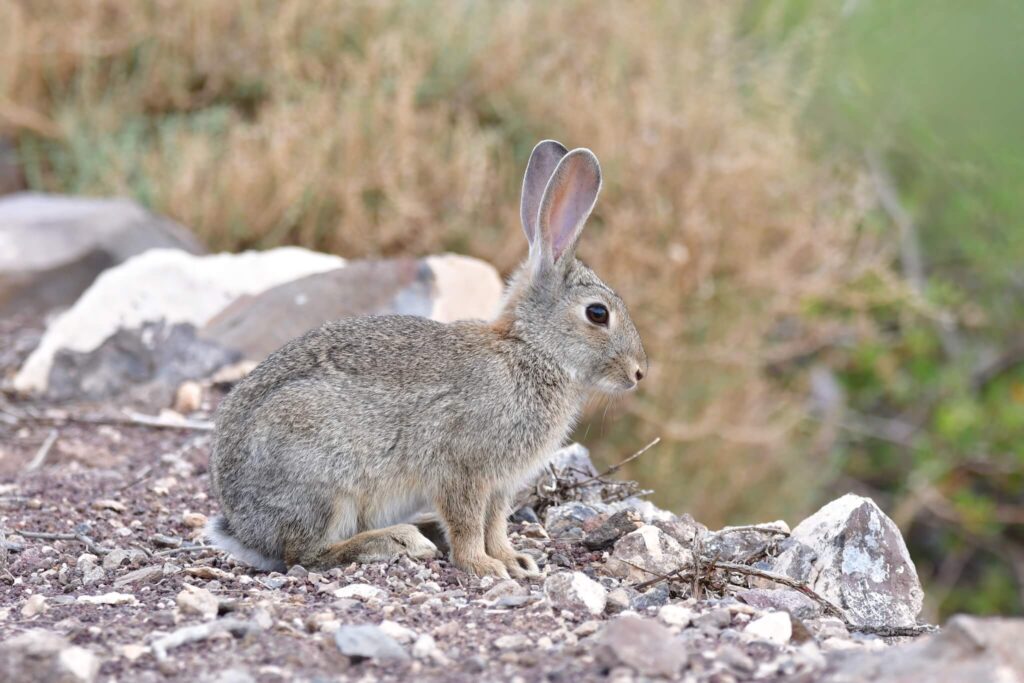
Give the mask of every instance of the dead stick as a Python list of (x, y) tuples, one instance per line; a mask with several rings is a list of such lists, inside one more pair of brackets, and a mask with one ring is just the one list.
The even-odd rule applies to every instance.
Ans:
[(588, 484), (594, 481), (600, 480), (615, 473), (628, 463), (636, 459), (661, 441), (661, 437), (657, 437), (641, 449), (632, 455), (617, 464), (613, 465), (603, 472), (582, 481), (571, 484), (568, 488), (578, 488)]
[(214, 546), (204, 545), (198, 545), (196, 546), (184, 546), (160, 551), (156, 551), (151, 554), (154, 556), (164, 556), (173, 555), (185, 552), (207, 550), (214, 549)]
[(843, 620), (845, 624), (850, 625), (843, 611), (833, 603), (820, 595), (803, 582), (791, 578), (787, 576), (745, 565), (729, 562), (719, 562), (712, 563), (714, 567), (728, 571), (766, 579), (771, 581), (797, 590), (820, 604), (836, 616)]
[(26, 467), (26, 471), (32, 471), (41, 467), (57, 439), (59, 434), (58, 429), (52, 429), (32, 460)]
[(27, 538), (46, 540), (73, 540), (82, 543), (89, 550), (93, 553), (99, 555), (104, 555), (110, 552), (110, 550), (99, 545), (91, 538), (83, 534), (21, 531), (16, 531), (15, 533)]
[(761, 525), (746, 525), (724, 528), (714, 533), (719, 535), (747, 531), (753, 531), (763, 533), (785, 536), (789, 536), (790, 532), (778, 528)]

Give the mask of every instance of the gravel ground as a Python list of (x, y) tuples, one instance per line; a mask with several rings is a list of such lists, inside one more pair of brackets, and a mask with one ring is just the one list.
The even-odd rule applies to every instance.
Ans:
[[(500, 582), (468, 576), (442, 559), (344, 567), (318, 574), (295, 567), (286, 575), (254, 571), (202, 545), (202, 524), (217, 510), (208, 493), (209, 432), (73, 421), (68, 415), (117, 415), (116, 406), (41, 407), (0, 398), (0, 528), (7, 536), (0, 554), (0, 642), (35, 628), (58, 633), (97, 656), (100, 681), (287, 681), (298, 680), (539, 681), (634, 680), (629, 648), (641, 647), (640, 662), (665, 654), (669, 644), (686, 655), (681, 669), (691, 681), (816, 680), (825, 667), (827, 651), (886, 647), (882, 639), (850, 636), (839, 621), (819, 616), (794, 622), (792, 638), (780, 643), (749, 636), (744, 626), (764, 613), (734, 599), (698, 601), (666, 588), (592, 615), (583, 605), (565, 607), (544, 591), (544, 577), (530, 582)], [(605, 572), (606, 551), (588, 551), (580, 543), (550, 539), (538, 524), (513, 524), (512, 544), (535, 556), (547, 576), (563, 570), (578, 571), (612, 590), (630, 585)], [(355, 624), (380, 625), (402, 647), (399, 660), (342, 655), (335, 634)], [(0, 322), (0, 377), (7, 376), (39, 337), (39, 321), (22, 320)], [(623, 609), (637, 611), (658, 629), (637, 646), (628, 628), (614, 634), (605, 624)], [(162, 639), (170, 634), (196, 637), (179, 645)], [(47, 442), (46, 456), (38, 467), (29, 469)], [(217, 395), (206, 397), (207, 416)], [(36, 537), (31, 534), (59, 534), (59, 538)]]

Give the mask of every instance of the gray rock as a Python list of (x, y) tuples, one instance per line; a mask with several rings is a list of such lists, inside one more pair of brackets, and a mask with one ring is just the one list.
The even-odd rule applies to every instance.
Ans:
[(581, 572), (559, 572), (548, 577), (544, 584), (544, 591), (547, 598), (556, 609), (565, 609), (588, 612), (593, 615), (599, 615), (604, 611), (607, 603), (607, 593), (605, 588)]
[(737, 599), (759, 609), (784, 611), (800, 619), (806, 619), (815, 617), (821, 614), (822, 610), (820, 604), (798, 591), (787, 588), (779, 588), (777, 589), (753, 589), (744, 591), (736, 595)]
[(163, 577), (163, 567), (154, 565), (137, 569), (115, 579), (113, 586), (118, 587), (134, 584), (142, 584), (156, 581)]
[(732, 615), (728, 608), (716, 608), (699, 615), (692, 620), (693, 624), (700, 628), (708, 630), (720, 630), (729, 627), (731, 623)]
[(616, 543), (605, 569), (613, 576), (639, 582), (666, 575), (683, 566), (692, 564), (692, 553), (681, 546), (670, 536), (657, 527), (650, 525), (645, 525), (637, 530), (624, 536)]
[(202, 246), (185, 228), (167, 219), (153, 215), (134, 202), (120, 199), (91, 199), (29, 193), (18, 193), (0, 198), (0, 317), (27, 310), (39, 311), (71, 305), (101, 272), (147, 250), (158, 248), (180, 249), (192, 253), (202, 253)]
[[(14, 388), (24, 394), (50, 395), (55, 392), (69, 399), (76, 390), (92, 397), (111, 395), (132, 385), (160, 377), (165, 363), (174, 362), (187, 368), (196, 363), (186, 356), (194, 351), (205, 358), (216, 345), (211, 343), (201, 348), (195, 341), (196, 331), (239, 296), (258, 293), (276, 285), (313, 273), (334, 269), (345, 265), (341, 258), (292, 247), (259, 252), (197, 256), (174, 249), (150, 249), (103, 273), (70, 308), (50, 325), (36, 349), (30, 354), (14, 379)], [(112, 362), (116, 365), (111, 372), (104, 372), (96, 366)], [(51, 388), (51, 374), (59, 373), (60, 386)], [(92, 354), (103, 356), (93, 361)]]
[(810, 585), (817, 593), (839, 605), (854, 623), (867, 625), (910, 626), (915, 624), (923, 603), (923, 591), (913, 562), (898, 528), (871, 499), (849, 494), (830, 503), (793, 529), (792, 538), (812, 550), (816, 555), (809, 577), (807, 572), (806, 553), (794, 546), (779, 555), (773, 563), (773, 570), (802, 580), (810, 579)]
[(130, 564), (144, 561), (147, 557), (144, 551), (136, 548), (124, 549), (118, 548), (111, 551), (103, 557), (103, 569), (115, 569), (124, 564)]
[(366, 659), (374, 659), (382, 661), (401, 661), (408, 660), (409, 656), (406, 652), (395, 640), (384, 633), (379, 627), (371, 625), (342, 625), (335, 633), (335, 643), (342, 654), (359, 661)]
[(684, 547), (691, 547), (697, 535), (706, 535), (708, 531), (707, 527), (694, 520), (692, 516), (688, 514), (684, 514), (665, 520), (655, 520), (651, 523), (666, 533), (673, 538)]
[(637, 511), (630, 509), (626, 509), (613, 514), (599, 526), (585, 535), (582, 543), (591, 550), (600, 550), (611, 546), (621, 537), (636, 530), (644, 524), (643, 520)]
[[(259, 294), (241, 297), (219, 313), (205, 325), (200, 336), (219, 347), (236, 351), (246, 360), (260, 361), (288, 341), (325, 322), (351, 316), (377, 314), (402, 314), (422, 316), (445, 322), (466, 318), (489, 318), (499, 306), (502, 286), (500, 278), (493, 268), (479, 260), (453, 255), (417, 259), (351, 262), (343, 268), (314, 274), (273, 287)], [(457, 286), (460, 282), (470, 286)]]
[(516, 581), (512, 580), (505, 580), (498, 582), (483, 594), (482, 599), (489, 601), (496, 601), (508, 597), (529, 595), (529, 588)]
[(549, 507), (545, 514), (545, 529), (552, 538), (573, 538), (582, 539), (588, 529), (596, 527), (605, 519), (606, 515), (591, 505), (573, 501), (562, 505)]
[(624, 614), (608, 623), (599, 635), (595, 653), (599, 662), (608, 667), (626, 666), (645, 676), (660, 676), (674, 679), (686, 663), (687, 654), (683, 643), (675, 638), (670, 630), (653, 620)]
[(661, 583), (634, 597), (631, 602), (632, 609), (638, 612), (644, 612), (652, 608), (660, 607), (667, 604), (670, 598), (669, 586), (665, 583)]
[(42, 630), (33, 630), (21, 634), (0, 643), (0, 679), (6, 683), (37, 683), (43, 681), (50, 683), (90, 683), (96, 679), (101, 661), (91, 652), (83, 648), (72, 646), (62, 635)]
[(984, 618), (961, 615), (952, 618), (940, 633), (921, 638), (911, 643), (892, 647), (882, 652), (867, 653), (850, 650), (829, 653), (829, 669), (823, 679), (828, 683), (974, 683), (982, 681), (1019, 682), (1024, 680), (1024, 618)]
[[(747, 528), (734, 528), (727, 527), (719, 531), (707, 535), (704, 539), (706, 553), (711, 556), (715, 556), (724, 561), (742, 563), (746, 564), (764, 555), (770, 546), (775, 545), (778, 540), (785, 537), (790, 531), (788, 525), (781, 521), (759, 525), (767, 531)], [(767, 529), (778, 530), (779, 534), (773, 533)]]
[(25, 394), (42, 394), (52, 399), (103, 398), (127, 393), (136, 402), (156, 407), (168, 405), (183, 382), (209, 377), (224, 366), (257, 363), (288, 341), (325, 322), (351, 315), (398, 313), (420, 315), (445, 322), (463, 318), (488, 318), (500, 303), (501, 281), (494, 268), (479, 260), (451, 255), (412, 260), (346, 263), (338, 257), (291, 247), (256, 253), (222, 254), (200, 257), (164, 250), (149, 252), (105, 273), (48, 331), (15, 378), (14, 387)]

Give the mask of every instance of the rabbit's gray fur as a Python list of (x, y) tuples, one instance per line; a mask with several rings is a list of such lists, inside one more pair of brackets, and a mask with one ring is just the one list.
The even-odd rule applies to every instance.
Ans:
[[(412, 316), (356, 317), (328, 323), (281, 347), (238, 384), (219, 409), (211, 467), (213, 487), (224, 513), (210, 524), (209, 536), (239, 559), (269, 569), (297, 563), (311, 568), (386, 559), (402, 552), (418, 557), (432, 555), (436, 548), (412, 526), (400, 523), (425, 507), (435, 509), (444, 525), (455, 564), (480, 575), (521, 576), (537, 572), (535, 561), (511, 548), (506, 533), (507, 508), (518, 487), (566, 439), (590, 390), (619, 391), (633, 388), (646, 370), (647, 360), (638, 334), (620, 298), (575, 257), (575, 244), (600, 188), (600, 169), (589, 150), (566, 151), (560, 144), (546, 140), (535, 148), (523, 184), (523, 227), (530, 241), (530, 256), (512, 278), (502, 308), (494, 320), (444, 324)], [(591, 303), (603, 303), (611, 313), (607, 327), (589, 322), (585, 310)]]

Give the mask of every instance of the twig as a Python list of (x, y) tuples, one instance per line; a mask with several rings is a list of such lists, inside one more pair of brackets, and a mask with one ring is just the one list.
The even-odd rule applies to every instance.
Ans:
[(98, 555), (104, 555), (110, 552), (110, 550), (99, 545), (92, 539), (84, 534), (66, 533), (34, 532), (28, 531), (15, 531), (16, 534), (26, 538), (46, 540), (73, 540), (82, 543), (92, 553)]
[(59, 435), (58, 429), (52, 429), (32, 460), (26, 467), (26, 471), (32, 471), (41, 467), (57, 439)]
[(841, 609), (833, 603), (820, 595), (803, 582), (784, 575), (745, 565), (729, 562), (716, 562), (715, 567), (723, 570), (766, 579), (779, 584), (795, 589), (820, 604), (828, 611), (843, 620), (844, 624), (850, 626), (850, 623)]
[(916, 637), (925, 634), (939, 632), (939, 627), (931, 624), (923, 624), (905, 627), (901, 626), (884, 626), (858, 625), (846, 623), (849, 630), (867, 634), (876, 635), (884, 637)]
[(638, 451), (617, 464), (613, 465), (601, 473), (579, 482), (572, 483), (566, 488), (579, 488), (592, 482), (600, 480), (613, 474), (629, 463), (638, 458), (651, 448), (656, 445), (661, 441), (661, 437), (657, 437)]
[(124, 416), (98, 415), (61, 415), (57, 416), (28, 413), (21, 415), (17, 415), (7, 412), (25, 421), (48, 424), (58, 424), (74, 423), (96, 425), (145, 426), (160, 428), (202, 431), (211, 431), (215, 428), (211, 421), (189, 419), (185, 417), (177, 418), (171, 418), (147, 415), (127, 410)]
[(223, 618), (218, 620), (198, 625), (183, 627), (167, 635), (155, 639), (152, 643), (154, 657), (159, 661), (167, 660), (167, 651), (188, 643), (204, 640), (223, 632), (229, 633), (238, 638), (260, 630), (259, 626), (253, 622), (230, 618)]
[(206, 550), (213, 549), (213, 546), (205, 545), (198, 545), (194, 546), (185, 546), (159, 551), (152, 552), (152, 556), (166, 556), (178, 554), (186, 552)]
[(199, 420), (194, 420), (186, 417), (176, 418), (169, 418), (158, 416), (152, 416), (130, 411), (126, 411), (127, 418), (131, 423), (162, 428), (179, 429), (187, 429), (201, 431), (211, 431), (215, 428), (211, 421)]
[(752, 531), (785, 536), (789, 536), (790, 532), (774, 527), (762, 525), (744, 525), (742, 526), (728, 527), (715, 532), (716, 535), (720, 535), (732, 533), (736, 533), (746, 531)]

